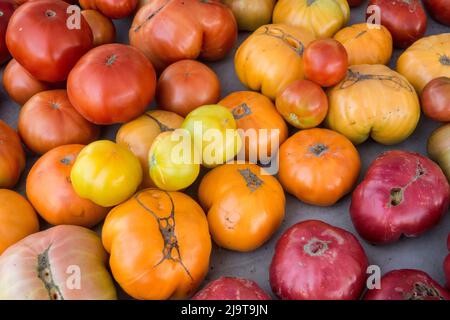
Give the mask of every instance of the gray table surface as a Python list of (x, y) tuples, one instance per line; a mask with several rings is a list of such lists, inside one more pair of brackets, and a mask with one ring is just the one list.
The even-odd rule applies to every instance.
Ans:
[[(298, 222), (310, 219), (317, 219), (342, 228), (355, 234), (361, 242), (368, 256), (370, 264), (378, 265), (381, 269), (383, 274), (393, 269), (408, 268), (416, 268), (426, 272), (440, 283), (444, 285), (443, 262), (448, 252), (446, 245), (447, 236), (450, 231), (450, 214), (446, 215), (439, 225), (417, 238), (407, 238), (390, 245), (374, 246), (364, 241), (356, 232), (349, 216), (350, 196), (344, 198), (332, 207), (324, 208), (307, 205), (301, 202), (291, 195), (287, 195), (286, 215), (282, 225), (269, 241), (259, 249), (249, 253), (241, 253), (229, 251), (213, 245), (211, 260), (210, 271), (206, 278), (205, 283), (223, 276), (231, 276), (242, 277), (254, 280), (264, 289), (271, 294), (268, 269), (273, 255), (276, 242), (282, 233), (289, 227)], [(426, 155), (426, 141), (430, 134), (440, 124), (426, 118), (422, 115), (420, 122), (413, 135), (400, 144), (392, 146), (384, 146), (370, 140), (357, 147), (362, 159), (361, 180), (371, 162), (380, 154), (385, 151), (395, 149), (414, 151)], [(214, 69), (221, 81), (221, 96), (224, 97), (233, 92), (247, 89), (239, 81), (234, 70), (233, 58), (234, 52), (240, 43), (250, 34), (240, 32), (238, 42), (233, 51), (222, 61), (207, 64)], [(19, 110), (19, 106), (10, 100), (4, 89), (0, 85), (0, 118), (16, 128)], [(131, 23), (130, 19), (114, 21), (118, 32), (118, 42), (128, 43), (128, 30)], [(27, 151), (27, 166), (16, 189), (20, 193), (25, 194), (25, 180), (29, 170), (38, 157)], [(362, 5), (351, 10), (350, 24), (364, 21), (364, 13), (368, 1), (364, 1)], [(428, 22), (427, 35), (450, 32), (450, 28), (440, 24), (429, 18)], [(102, 138), (114, 140), (118, 125), (102, 128)], [(395, 50), (389, 65), (394, 68), (401, 50)], [(200, 177), (195, 184), (186, 191), (195, 198)], [(119, 296), (126, 299), (127, 295), (120, 291)], [(46, 224), (42, 221), (41, 228), (48, 228)], [(101, 226), (97, 226), (96, 230), (101, 231)]]

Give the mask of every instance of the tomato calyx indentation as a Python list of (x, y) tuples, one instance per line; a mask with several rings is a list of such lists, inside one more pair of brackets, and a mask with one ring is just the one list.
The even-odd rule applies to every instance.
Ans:
[(316, 0), (307, 0), (307, 5), (308, 7), (312, 5), (312, 3), (313, 5)]
[(146, 116), (154, 121), (155, 121), (159, 128), (161, 132), (174, 131), (174, 129), (169, 127), (165, 125), (160, 121), (158, 119), (147, 113), (145, 113), (145, 117)]
[(319, 157), (326, 153), (330, 149), (325, 144), (319, 143), (310, 147), (309, 150), (311, 153), (317, 157)]
[(64, 157), (65, 158), (60, 159), (60, 162), (64, 165), (70, 165), (73, 161), (75, 158), (75, 156), (73, 155), (68, 155)]
[(302, 56), (304, 51), (304, 44), (298, 39), (291, 35), (286, 33), (282, 30), (278, 28), (270, 28), (266, 26), (265, 25), (263, 33), (261, 34), (265, 35), (279, 39), (282, 41), (298, 54), (300, 56)]
[(48, 9), (45, 12), (45, 16), (49, 18), (52, 18), (56, 16), (57, 15), (55, 11)]
[(4, 12), (0, 10), (0, 17), (4, 16)]
[(418, 160), (416, 168), (416, 172), (415, 174), (405, 186), (401, 187), (397, 187), (391, 188), (390, 193), (390, 197), (388, 205), (388, 207), (395, 207), (399, 205), (403, 202), (404, 198), (404, 193), (409, 186), (418, 180), (424, 175), (426, 174), (426, 170), (420, 162)]
[(237, 106), (232, 109), (232, 114), (235, 120), (239, 120), (247, 116), (252, 114), (250, 107), (245, 103), (245, 102)]
[(427, 285), (426, 283), (420, 282), (416, 282), (413, 286), (412, 290), (409, 292), (404, 293), (404, 296), (405, 300), (423, 300), (427, 298), (436, 298), (440, 300), (445, 300), (445, 299), (436, 288), (432, 285)]
[(115, 54), (113, 54), (107, 58), (105, 64), (108, 66), (112, 66), (117, 60), (118, 56)]
[(362, 81), (370, 80), (374, 80), (381, 81), (384, 85), (393, 87), (398, 90), (403, 89), (413, 92), (414, 90), (412, 86), (405, 80), (399, 77), (388, 75), (366, 74), (355, 71), (348, 69), (346, 77), (339, 86), (339, 89), (346, 89)]
[(238, 171), (242, 177), (243, 177), (246, 182), (246, 186), (250, 189), (251, 193), (255, 191), (264, 184), (263, 180), (261, 179), (254, 173), (248, 168), (246, 169), (238, 169)]
[(329, 248), (329, 243), (331, 243), (331, 241), (320, 240), (320, 239), (313, 237), (303, 247), (304, 252), (311, 256), (322, 256)]
[(37, 269), (38, 277), (43, 283), (48, 294), (50, 300), (64, 300), (64, 298), (59, 287), (58, 287), (54, 281), (51, 269), (51, 265), (48, 255), (52, 245), (51, 243), (44, 252), (38, 255), (37, 262)]
[(439, 57), (439, 61), (442, 65), (449, 66), (450, 66), (450, 57), (448, 57), (448, 56), (444, 54)]

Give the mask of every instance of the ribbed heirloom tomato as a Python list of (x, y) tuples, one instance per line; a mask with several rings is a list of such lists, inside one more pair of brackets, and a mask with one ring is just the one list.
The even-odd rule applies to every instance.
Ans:
[(110, 18), (115, 19), (119, 19), (124, 18), (132, 14), (138, 4), (138, 0), (80, 0), (79, 2), (83, 9), (91, 9), (96, 10), (100, 12), (104, 15)]
[(106, 215), (109, 209), (97, 205), (87, 199), (83, 199), (77, 195), (73, 188), (70, 176), (73, 165), (77, 156), (84, 146), (75, 144), (61, 146), (53, 149), (37, 160), (29, 172), (26, 183), (26, 189), (27, 197), (42, 217), (48, 222), (53, 225), (67, 224), (68, 225), (78, 225), (88, 227), (92, 227), (99, 223)]
[(215, 242), (220, 246), (227, 249), (245, 252), (254, 250), (265, 243), (279, 227), (284, 217), (285, 205), (285, 195), (279, 182), (260, 167), (255, 164), (230, 164), (223, 165), (212, 170), (203, 178), (198, 191), (199, 200), (207, 214), (211, 234)]
[(99, 128), (82, 117), (69, 101), (66, 90), (51, 90), (40, 92), (35, 95), (21, 108), (19, 116), (18, 125), (19, 133), (25, 144), (35, 153), (42, 154), (58, 146), (77, 143), (82, 144), (87, 144), (97, 139), (99, 132)]
[(181, 299), (190, 297), (208, 272), (211, 249), (211, 242), (206, 217), (200, 206), (188, 196), (179, 192), (166, 192), (154, 189), (147, 189), (136, 194), (129, 200), (114, 208), (107, 216), (102, 231), (103, 245), (110, 254), (110, 265), (114, 278), (127, 293), (137, 299)]
[(0, 188), (10, 188), (16, 185), (22, 172), (24, 169), (26, 160), (24, 151), (22, 147), (20, 139), (16, 131), (10, 127), (0, 119)]
[(154, 96), (156, 84), (156, 75), (152, 65), (139, 50), (130, 46), (119, 44), (107, 44), (95, 48), (81, 58), (69, 74), (67, 85), (67, 90), (69, 98), (74, 107), (88, 120), (97, 124), (109, 124), (128, 121), (142, 114)]
[(81, 13), (88, 23), (92, 31), (93, 35), (93, 46), (96, 47), (104, 44), (111, 43), (115, 42), (116, 34), (115, 26), (111, 20), (107, 17), (103, 15), (99, 12), (95, 10), (83, 10)]
[(64, 81), (72, 68), (81, 56), (87, 52), (93, 46), (93, 38), (91, 30), (84, 17), (80, 16), (80, 28), (70, 29), (66, 26), (70, 15), (66, 12), (70, 4), (59, 0), (44, 0), (40, 1), (30, 1), (20, 6), (11, 17), (6, 34), (6, 42), (11, 55), (37, 79), (42, 81), (55, 82)]
[(2, 64), (9, 59), (10, 55), (7, 47), (5, 39), (7, 27), (9, 22), (10, 18), (17, 6), (14, 0), (2, 0), (0, 3), (0, 64)]

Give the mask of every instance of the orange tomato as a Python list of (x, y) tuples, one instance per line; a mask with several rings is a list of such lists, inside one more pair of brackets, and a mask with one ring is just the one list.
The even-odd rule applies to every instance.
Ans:
[(16, 131), (10, 127), (0, 119), (0, 188), (9, 188), (14, 186), (18, 182), (20, 175), (24, 169), (26, 160), (24, 151), (23, 150), (20, 139)]
[(361, 166), (359, 154), (351, 142), (344, 136), (336, 132), (326, 129), (315, 128), (298, 132), (287, 140), (280, 148), (279, 179), (286, 191), (296, 196), (300, 200), (311, 205), (328, 206), (332, 205), (349, 192), (357, 181)]
[(99, 12), (95, 10), (83, 10), (81, 13), (89, 25), (92, 31), (93, 35), (93, 46), (96, 47), (103, 44), (111, 43), (115, 42), (116, 34), (115, 27), (113, 23), (110, 19)]

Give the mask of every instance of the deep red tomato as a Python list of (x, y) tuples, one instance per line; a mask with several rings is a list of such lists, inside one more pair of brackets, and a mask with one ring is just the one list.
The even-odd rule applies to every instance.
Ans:
[[(399, 48), (405, 48), (409, 46), (424, 35), (427, 27), (427, 18), (424, 10), (419, 0), (370, 0), (369, 5), (375, 5), (380, 8), (381, 20), (381, 24), (389, 30), (392, 36), (394, 45)], [(367, 17), (371, 14), (367, 13)]]
[(209, 283), (192, 298), (192, 300), (271, 300), (270, 296), (253, 281), (241, 278), (227, 277), (222, 277)]
[(348, 66), (348, 58), (346, 50), (341, 43), (333, 39), (321, 39), (311, 42), (307, 47), (303, 55), (304, 70), (306, 78), (324, 87), (332, 86), (340, 82), (345, 77)]
[(350, 7), (354, 7), (359, 6), (362, 2), (362, 0), (347, 0), (348, 3)]
[(43, 81), (54, 82), (64, 81), (72, 68), (81, 56), (87, 52), (92, 46), (93, 42), (92, 32), (84, 17), (80, 17), (80, 29), (68, 29), (67, 22), (69, 15), (67, 11), (69, 4), (59, 0), (43, 0), (28, 2), (20, 6), (14, 13), (10, 20), (6, 35), (6, 42), (12, 56), (36, 78)]
[(80, 59), (69, 75), (67, 83), (68, 96), (74, 107), (88, 120), (97, 124), (109, 124), (128, 121), (142, 114), (155, 95), (156, 75), (153, 66), (140, 51), (133, 47), (121, 44), (106, 44), (92, 50)]
[(433, 18), (439, 22), (448, 26), (450, 26), (450, 5), (448, 0), (423, 0), (423, 2)]
[(381, 288), (369, 290), (365, 296), (364, 300), (450, 300), (450, 293), (449, 293), (426, 273), (420, 270), (408, 269), (402, 269), (398, 270), (394, 270), (387, 273), (381, 278)]
[(341, 300), (358, 299), (364, 288), (368, 263), (367, 257), (357, 238), (347, 231), (316, 220), (309, 220), (297, 224), (288, 229), (278, 241), (270, 268), (270, 281), (273, 292), (282, 299), (291, 300)]
[(136, 8), (137, 4), (138, 4), (138, 0), (80, 0), (79, 2), (83, 9), (90, 9), (97, 10), (107, 17), (114, 19), (119, 19), (124, 18), (132, 14)]
[[(444, 262), (444, 270), (446, 279), (447, 287), (449, 290), (450, 288), (450, 253), (449, 253), (446, 258)], [(449, 252), (450, 250), (450, 232), (447, 239), (447, 245)]]
[(355, 227), (362, 237), (372, 243), (381, 244), (397, 241), (403, 235), (411, 237), (417, 236), (431, 228), (439, 222), (448, 209), (450, 200), (450, 187), (447, 179), (438, 165), (429, 159), (416, 153), (401, 151), (388, 151), (379, 156), (370, 166), (363, 181), (353, 192), (350, 210), (351, 217)]
[(220, 82), (216, 74), (207, 66), (194, 60), (181, 60), (169, 66), (161, 75), (158, 81), (156, 96), (158, 104), (162, 109), (176, 113), (184, 117), (195, 108), (203, 105), (214, 104), (218, 102), (220, 95)]
[(18, 182), (20, 175), (24, 169), (26, 160), (20, 139), (16, 131), (10, 127), (0, 119), (0, 188), (11, 188)]
[(13, 58), (7, 65), (3, 73), (3, 85), (6, 92), (7, 92), (11, 99), (21, 105), (25, 104), (33, 95), (39, 92), (51, 89), (51, 84), (36, 79), (24, 68)]
[(18, 126), (19, 132), (25, 144), (35, 153), (42, 154), (58, 146), (69, 144), (87, 144), (95, 140), (99, 134), (99, 128), (86, 120), (79, 114), (71, 104), (67, 96), (66, 90), (52, 90), (41, 92), (33, 96), (22, 108), (19, 115)]
[(92, 31), (93, 35), (93, 46), (96, 47), (103, 44), (111, 43), (115, 42), (116, 34), (115, 27), (113, 23), (110, 19), (99, 12), (95, 10), (83, 10), (81, 13), (84, 17), (88, 23)]
[(9, 59), (10, 55), (7, 47), (5, 39), (7, 27), (10, 19), (13, 13), (17, 6), (13, 0), (1, 0), (0, 3), (0, 64), (2, 64)]
[(434, 120), (444, 122), (450, 122), (450, 78), (446, 77), (441, 77), (434, 79), (427, 84), (422, 92), (421, 97), (422, 109), (426, 116)]

